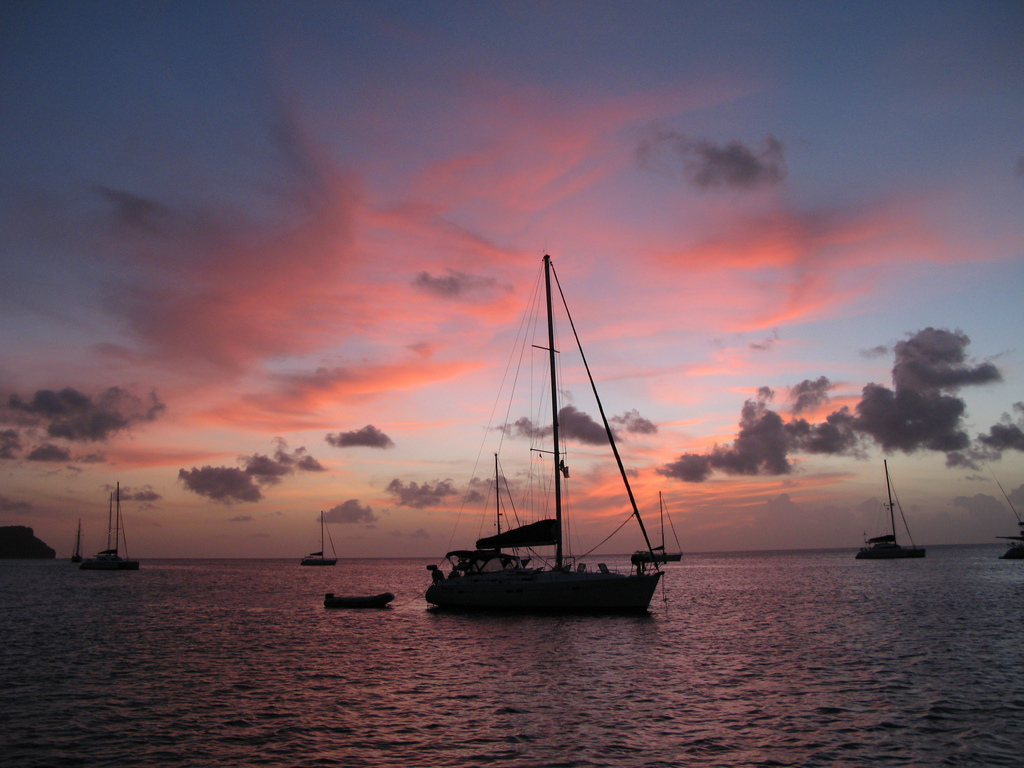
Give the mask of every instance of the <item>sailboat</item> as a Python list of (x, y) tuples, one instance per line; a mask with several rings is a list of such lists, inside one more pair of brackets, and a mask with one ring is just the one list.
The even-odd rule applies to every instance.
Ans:
[(1024, 559), (1024, 520), (1017, 523), (1020, 528), (1020, 534), (1015, 536), (1000, 536), (996, 538), (1010, 540), (1009, 547), (999, 559)]
[(324, 557), (324, 540), (325, 524), (323, 511), (321, 511), (320, 519), (321, 535), (321, 550), (310, 554), (302, 558), (301, 565), (306, 566), (334, 566), (337, 561), (336, 553), (334, 549), (333, 541), (330, 537), (329, 531), (327, 531), (328, 539), (331, 543), (333, 558)]
[[(647, 570), (648, 563), (634, 561), (631, 573), (615, 573), (601, 562), (595, 571), (582, 562), (574, 564), (565, 555), (563, 545), (563, 518), (562, 479), (568, 475), (559, 440), (559, 417), (552, 296), (553, 268), (549, 254), (543, 260), (547, 321), (547, 346), (550, 381), (554, 518), (543, 519), (478, 539), (473, 550), (454, 550), (444, 555), (452, 570), (446, 577), (437, 565), (428, 566), (433, 582), (426, 592), (426, 601), (439, 608), (478, 609), (495, 611), (608, 612), (646, 612), (662, 574), (654, 561), (654, 570)], [(635, 517), (650, 551), (650, 544), (609, 425), (598, 397), (597, 405)], [(551, 567), (530, 567), (531, 560), (506, 551), (538, 547), (554, 547), (554, 559)], [(597, 392), (577, 335), (577, 344), (595, 396)]]
[[(127, 547), (121, 514), (118, 482), (116, 489), (116, 495), (112, 495), (108, 512), (108, 525), (107, 548), (94, 556), (81, 562), (80, 569), (87, 570), (139, 570), (139, 561), (127, 558)], [(121, 557), (119, 553), (123, 541), (126, 557)]]
[[(869, 546), (861, 548), (854, 558), (859, 559), (896, 559), (925, 557), (926, 548), (918, 548), (912, 543), (909, 548), (897, 544), (894, 516), (894, 507), (898, 505), (898, 500), (894, 505), (891, 484), (887, 467), (887, 461), (884, 461), (886, 479), (889, 502), (886, 506), (889, 510), (892, 533), (868, 539), (865, 543)], [(906, 528), (906, 521), (900, 506), (901, 515)]]
[[(632, 557), (641, 561), (650, 563), (657, 562), (663, 564), (669, 562), (677, 562), (681, 561), (682, 555), (682, 551), (672, 552), (668, 552), (665, 545), (664, 524), (664, 520), (665, 514), (662, 493), (659, 491), (659, 502), (661, 521), (661, 544), (652, 547), (650, 551), (640, 550), (634, 553)], [(670, 526), (672, 524), (673, 534), (676, 539), (677, 550), (681, 550), (675, 530), (670, 517)]]
[(83, 559), (81, 553), (81, 518), (79, 518), (78, 525), (75, 548), (70, 560), (71, 563), (81, 563)]
[(1024, 521), (1016, 510), (1005, 491), (997, 479), (996, 480), (997, 484), (1018, 521), (1019, 534), (1015, 536), (999, 536), (998, 538), (1010, 541), (1009, 547), (999, 559), (1024, 559)]

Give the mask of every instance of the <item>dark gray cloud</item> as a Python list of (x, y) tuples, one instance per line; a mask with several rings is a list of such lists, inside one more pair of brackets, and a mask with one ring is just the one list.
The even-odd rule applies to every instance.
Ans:
[(884, 356), (890, 353), (890, 348), (886, 345), (879, 345), (868, 349), (860, 350), (860, 356), (866, 358), (875, 358)]
[(641, 416), (637, 410), (633, 409), (620, 416), (615, 416), (611, 417), (610, 422), (623, 431), (632, 434), (657, 434), (657, 426), (649, 420)]
[[(970, 385), (983, 385), (1003, 380), (999, 370), (990, 363), (972, 363), (965, 354), (970, 339), (960, 331), (926, 328), (894, 346), (893, 389), (874, 383), (866, 385), (854, 410), (844, 407), (830, 414), (823, 422), (812, 424), (799, 417), (786, 422), (767, 406), (772, 392), (762, 387), (756, 400), (747, 400), (742, 409), (737, 436), (731, 445), (717, 446), (705, 454), (682, 454), (677, 460), (658, 469), (660, 474), (689, 482), (704, 482), (715, 470), (731, 474), (789, 474), (793, 466), (788, 457), (793, 452), (833, 455), (862, 455), (867, 445), (875, 444), (887, 452), (937, 451), (946, 453), (948, 465), (978, 468), (978, 461), (1008, 447), (1024, 446), (1024, 422), (1015, 425), (1007, 417), (974, 445), (964, 428), (965, 401), (949, 392)], [(804, 381), (790, 389), (794, 415), (825, 402), (831, 385), (826, 376)]]
[(1001, 372), (991, 363), (972, 364), (967, 357), (966, 350), (971, 340), (962, 332), (927, 327), (893, 347), (895, 359), (892, 373), (894, 390), (874, 383), (864, 387), (861, 401), (857, 406), (857, 428), (887, 451), (898, 450), (910, 453), (920, 449), (952, 453), (969, 451), (972, 443), (961, 422), (967, 407), (962, 399), (947, 392), (971, 385), (981, 385), (1002, 381)]
[(374, 426), (369, 424), (358, 430), (335, 433), (328, 433), (325, 438), (330, 445), (340, 448), (353, 447), (367, 447), (384, 449), (394, 447), (394, 442), (390, 437)]
[[(607, 445), (607, 434), (605, 428), (586, 413), (571, 405), (567, 405), (560, 409), (558, 418), (561, 438), (590, 445)], [(621, 438), (619, 432), (633, 434), (653, 434), (657, 432), (657, 426), (634, 409), (621, 415), (609, 417), (609, 422), (620, 430), (612, 432), (617, 439)], [(499, 428), (509, 437), (539, 440), (549, 437), (552, 432), (551, 426), (537, 426), (529, 417), (523, 417), (510, 424), (506, 424)]]
[(26, 457), (29, 461), (52, 462), (69, 462), (71, 457), (68, 449), (48, 443), (44, 443), (31, 451)]
[(245, 473), (253, 478), (262, 485), (280, 484), (282, 477), (294, 473), (294, 468), (286, 464), (279, 462), (268, 456), (260, 454), (256, 454), (242, 458)]
[(658, 474), (685, 482), (702, 482), (708, 479), (714, 469), (711, 462), (711, 454), (704, 454), (686, 453), (681, 455), (674, 461), (656, 469)]
[(27, 514), (32, 512), (33, 508), (30, 503), (22, 501), (16, 501), (0, 495), (0, 513), (7, 514)]
[(244, 468), (206, 466), (201, 469), (179, 470), (179, 478), (189, 490), (212, 499), (225, 502), (238, 501), (256, 502), (263, 498), (260, 486), (278, 485), (284, 477), (298, 471), (325, 471), (324, 467), (301, 446), (289, 453), (285, 440), (276, 437), (277, 448), (273, 457), (257, 454), (239, 457)]
[(977, 385), (1001, 381), (1002, 377), (997, 368), (990, 362), (972, 365), (967, 360), (966, 349), (970, 342), (968, 336), (961, 331), (951, 331), (929, 327), (917, 333), (909, 339), (896, 344), (894, 350), (896, 360), (893, 370), (893, 380), (897, 391), (906, 390), (924, 392), (950, 389), (954, 390), (967, 385)]
[(233, 467), (218, 467), (206, 466), (198, 469), (194, 467), (190, 470), (180, 469), (179, 478), (188, 490), (216, 501), (227, 503), (238, 501), (257, 502), (263, 497), (260, 489), (251, 476), (241, 469)]
[(638, 142), (635, 154), (638, 164), (642, 167), (674, 177), (681, 177), (700, 189), (724, 187), (744, 189), (777, 184), (786, 177), (783, 143), (769, 134), (758, 146), (750, 147), (736, 140), (720, 145), (705, 139), (693, 139), (676, 131), (654, 128)]
[(0, 430), (0, 460), (5, 459), (15, 459), (22, 448), (20, 433), (14, 429)]
[(162, 495), (157, 492), (149, 485), (137, 489), (122, 485), (120, 488), (120, 496), (122, 500), (134, 501), (146, 504), (151, 504), (162, 499)]
[(350, 499), (325, 512), (324, 520), (328, 522), (351, 524), (360, 523), (375, 523), (378, 518), (373, 512), (371, 507), (362, 505), (355, 499)]
[(32, 398), (27, 400), (16, 394), (9, 395), (5, 416), (9, 421), (36, 426), (45, 426), (48, 436), (73, 441), (103, 441), (138, 424), (155, 420), (165, 409), (155, 392), (150, 394), (146, 401), (119, 387), (110, 387), (94, 398), (70, 387), (58, 391), (45, 389), (36, 391)]
[(255, 454), (241, 457), (245, 472), (254, 478), (261, 484), (272, 485), (280, 483), (283, 477), (293, 474), (296, 470), (317, 472), (326, 470), (317, 460), (307, 453), (305, 447), (300, 447), (289, 453), (286, 442), (280, 438), (276, 438), (277, 447), (273, 457), (260, 454)]
[(396, 478), (389, 483), (386, 490), (394, 495), (397, 503), (401, 506), (420, 508), (434, 507), (439, 505), (447, 498), (457, 493), (450, 479), (437, 481), (433, 484), (427, 483), (420, 485), (414, 481), (407, 484)]
[(779, 341), (779, 336), (777, 331), (773, 331), (772, 335), (760, 341), (750, 342), (748, 346), (753, 351), (770, 351)]
[(141, 229), (154, 234), (161, 233), (164, 229), (164, 225), (171, 212), (167, 206), (159, 202), (127, 192), (98, 185), (94, 188), (98, 195), (113, 206), (112, 219), (115, 226), (131, 229)]
[(607, 443), (607, 434), (603, 426), (594, 421), (589, 415), (570, 405), (559, 410), (559, 423), (561, 436), (567, 440), (575, 440), (582, 443), (592, 445), (602, 445)]
[(792, 403), (792, 413), (798, 414), (818, 407), (829, 402), (828, 393), (832, 387), (831, 383), (827, 377), (822, 376), (813, 381), (807, 379), (789, 389), (789, 398)]
[(777, 475), (791, 472), (792, 467), (787, 458), (789, 443), (786, 427), (781, 417), (766, 406), (772, 395), (771, 389), (761, 387), (758, 400), (747, 400), (742, 408), (738, 434), (730, 446), (715, 446), (708, 454), (684, 454), (675, 461), (658, 469), (658, 474), (689, 482), (702, 482), (716, 469), (729, 474), (753, 475), (764, 474)]
[(529, 417), (523, 417), (510, 424), (505, 424), (498, 428), (508, 437), (535, 440), (543, 439), (551, 434), (551, 427), (538, 427)]
[(845, 406), (839, 410), (829, 414), (824, 422), (812, 424), (803, 419), (794, 419), (786, 424), (786, 431), (792, 449), (814, 454), (847, 455), (861, 455), (864, 439), (858, 430), (856, 417)]
[(239, 515), (229, 519), (228, 522), (252, 522), (255, 518), (250, 515)]
[(416, 275), (412, 282), (414, 287), (438, 297), (448, 299), (481, 298), (492, 295), (499, 290), (510, 291), (508, 287), (500, 289), (495, 279), (473, 275), (458, 271), (447, 269), (444, 275), (435, 277), (424, 271)]
[(1024, 402), (1016, 402), (1012, 407), (1019, 415), (1015, 422), (1009, 413), (1004, 414), (1001, 422), (991, 426), (988, 434), (979, 435), (978, 439), (984, 446), (999, 452), (1008, 449), (1024, 451)]
[(886, 451), (900, 450), (907, 453), (922, 449), (948, 452), (962, 450), (969, 446), (970, 438), (962, 428), (962, 419), (966, 406), (962, 399), (932, 390), (922, 392), (904, 388), (893, 390), (878, 384), (870, 384), (864, 387), (861, 400), (856, 407), (857, 415), (856, 428), (871, 437)]

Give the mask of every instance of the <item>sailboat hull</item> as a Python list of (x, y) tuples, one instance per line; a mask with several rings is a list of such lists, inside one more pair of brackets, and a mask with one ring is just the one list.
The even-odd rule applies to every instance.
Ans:
[(863, 548), (856, 554), (855, 559), (890, 559), (921, 558), (925, 557), (926, 548), (908, 548), (897, 545), (881, 546), (876, 546), (869, 548)]
[(352, 609), (373, 608), (386, 608), (390, 602), (394, 600), (394, 594), (387, 592), (370, 596), (337, 596), (333, 593), (326, 593), (324, 601), (325, 608), (348, 608)]
[(682, 553), (663, 553), (656, 551), (653, 553), (641, 550), (632, 555), (634, 562), (641, 562), (647, 564), (664, 564), (670, 562), (680, 562), (682, 557)]
[(1024, 545), (1012, 545), (999, 559), (1024, 559)]
[(332, 566), (336, 565), (337, 560), (332, 558), (320, 558), (304, 557), (300, 564), (303, 566)]
[(120, 558), (113, 559), (105, 558), (91, 558), (83, 561), (80, 565), (80, 570), (126, 571), (124, 570), (139, 570), (139, 561)]
[(568, 613), (577, 612), (646, 612), (661, 576), (660, 572), (627, 575), (597, 572), (565, 572), (524, 569), (517, 571), (460, 576), (436, 582), (426, 592), (426, 601), (440, 608), (483, 610)]

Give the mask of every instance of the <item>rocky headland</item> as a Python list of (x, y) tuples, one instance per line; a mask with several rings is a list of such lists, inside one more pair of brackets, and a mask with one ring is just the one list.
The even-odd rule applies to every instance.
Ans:
[(53, 559), (56, 555), (56, 551), (35, 536), (32, 528), (25, 526), (2, 526), (0, 530), (0, 558), (20, 558)]

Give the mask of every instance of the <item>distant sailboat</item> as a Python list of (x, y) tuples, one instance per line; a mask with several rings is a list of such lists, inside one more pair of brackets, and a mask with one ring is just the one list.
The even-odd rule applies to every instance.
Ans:
[(1009, 547), (999, 559), (1024, 559), (1024, 522), (1013, 505), (1009, 497), (996, 478), (996, 482), (1017, 519), (1019, 530), (1019, 534), (1015, 536), (998, 536), (998, 538), (1010, 541)]
[(325, 529), (324, 514), (321, 510), (320, 520), (321, 526), (321, 551), (311, 553), (300, 560), (302, 566), (334, 566), (337, 561), (336, 552), (328, 529), (327, 533), (328, 539), (331, 544), (332, 550), (333, 558), (326, 558), (324, 555), (324, 535)]
[[(867, 546), (861, 549), (856, 555), (856, 559), (896, 559), (925, 557), (926, 548), (917, 548), (912, 542), (911, 547), (903, 547), (897, 543), (894, 517), (894, 505), (890, 480), (886, 461), (884, 461), (886, 481), (889, 501), (887, 505), (890, 515), (891, 529), (892, 533), (868, 539), (866, 542)], [(906, 521), (900, 505), (901, 517), (906, 528)], [(899, 506), (897, 499), (895, 506)]]
[(659, 503), (661, 518), (661, 544), (653, 547), (649, 550), (639, 550), (632, 556), (634, 560), (647, 563), (663, 563), (681, 561), (682, 554), (680, 545), (670, 516), (669, 520), (676, 542), (677, 552), (671, 553), (666, 551), (664, 524), (665, 511), (661, 492), (659, 492)]
[[(112, 497), (108, 517), (107, 548), (81, 563), (80, 569), (87, 570), (139, 570), (139, 561), (127, 558), (127, 547), (121, 514), (118, 482), (115, 496)], [(119, 553), (122, 541), (124, 545), (125, 557), (121, 557)], [(114, 509), (116, 497), (116, 513)]]
[(1024, 520), (1018, 523), (1020, 530), (1020, 534), (1016, 536), (1000, 536), (996, 538), (1010, 540), (1009, 547), (999, 559), (1024, 559)]
[(83, 559), (81, 553), (81, 535), (82, 531), (81, 524), (81, 518), (79, 518), (74, 552), (70, 559), (70, 563), (81, 563)]

